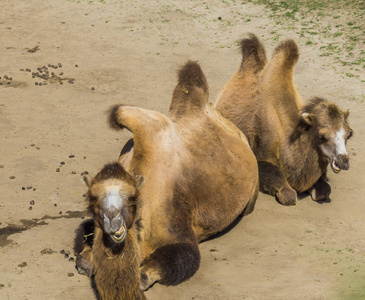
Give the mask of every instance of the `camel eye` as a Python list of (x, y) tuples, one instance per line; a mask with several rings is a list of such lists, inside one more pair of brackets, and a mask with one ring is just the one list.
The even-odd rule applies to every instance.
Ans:
[(321, 134), (321, 135), (318, 136), (318, 139), (320, 143), (325, 143), (329, 140), (325, 137), (327, 136), (325, 136)]

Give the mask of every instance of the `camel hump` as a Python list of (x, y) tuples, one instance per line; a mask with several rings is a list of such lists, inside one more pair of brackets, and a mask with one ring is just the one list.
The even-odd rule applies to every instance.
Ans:
[(187, 88), (192, 88), (196, 87), (201, 89), (206, 93), (208, 93), (208, 85), (204, 74), (201, 68), (197, 62), (192, 61), (188, 61), (186, 64), (181, 67), (178, 73), (178, 85), (180, 85)]
[(297, 45), (294, 40), (290, 39), (288, 39), (279, 44), (275, 49), (273, 55), (273, 59), (279, 58), (280, 63), (285, 69), (293, 69), (299, 58), (299, 49)]
[(255, 73), (259, 72), (263, 69), (267, 62), (266, 51), (263, 45), (255, 34), (250, 33), (248, 37), (241, 40), (240, 45), (240, 51), (242, 56), (242, 60), (240, 68), (241, 72), (249, 69)]
[(153, 130), (158, 130), (166, 128), (170, 125), (171, 121), (167, 117), (161, 113), (148, 110), (132, 106), (120, 104), (111, 107), (108, 112), (108, 120), (109, 126), (113, 129), (117, 130), (126, 129), (130, 131), (135, 135), (145, 135), (149, 134)]
[(173, 93), (172, 101), (170, 107), (170, 116), (180, 116), (186, 114), (190, 114), (199, 110), (207, 105), (208, 101), (209, 89), (206, 78), (201, 68), (197, 62), (192, 61), (188, 61), (185, 65), (182, 66), (178, 72), (178, 83)]

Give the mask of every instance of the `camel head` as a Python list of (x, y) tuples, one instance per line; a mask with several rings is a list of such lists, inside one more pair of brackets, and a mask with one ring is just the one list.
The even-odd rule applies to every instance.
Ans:
[(109, 243), (120, 244), (124, 241), (128, 230), (131, 226), (134, 220), (136, 209), (136, 204), (138, 193), (136, 181), (129, 175), (119, 163), (112, 163), (104, 166), (102, 170), (92, 179), (89, 177), (84, 177), (84, 181), (88, 187), (88, 192), (89, 210), (93, 215), (96, 225), (103, 230), (104, 237)]
[(349, 156), (346, 147), (347, 140), (351, 137), (353, 132), (347, 121), (349, 115), (349, 111), (341, 111), (336, 105), (321, 98), (315, 98), (308, 103), (304, 108), (302, 115), (302, 118), (306, 124), (313, 128), (313, 132), (314, 142), (322, 154), (329, 162), (333, 171), (338, 174), (342, 170), (349, 170)]

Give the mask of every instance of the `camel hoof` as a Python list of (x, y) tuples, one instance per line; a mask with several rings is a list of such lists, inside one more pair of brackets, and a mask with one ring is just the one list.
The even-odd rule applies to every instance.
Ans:
[(310, 192), (312, 200), (317, 201), (324, 201), (328, 199), (331, 193), (331, 189), (330, 185), (326, 183), (321, 185), (322, 186), (316, 187)]
[(296, 205), (297, 199), (297, 193), (295, 190), (287, 188), (284, 188), (277, 192), (276, 197), (279, 202), (283, 205), (285, 206), (289, 206)]
[(140, 281), (139, 288), (141, 291), (145, 291), (150, 287), (148, 277), (145, 273), (141, 273), (140, 276)]
[(84, 275), (88, 276), (86, 277), (91, 277), (92, 275), (92, 265), (90, 261), (86, 259), (81, 255), (78, 255), (77, 254), (75, 267), (79, 274)]

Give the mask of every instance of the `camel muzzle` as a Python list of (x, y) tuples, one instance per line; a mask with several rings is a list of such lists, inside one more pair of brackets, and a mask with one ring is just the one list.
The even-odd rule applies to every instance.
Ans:
[(349, 168), (349, 156), (347, 155), (340, 154), (332, 159), (331, 166), (331, 167), (334, 172), (334, 173), (338, 173), (342, 170), (348, 170)]

